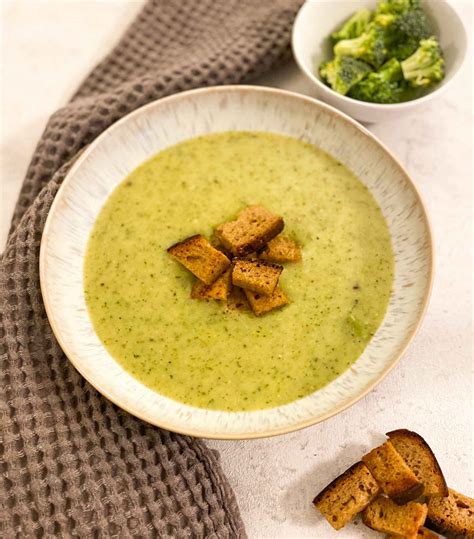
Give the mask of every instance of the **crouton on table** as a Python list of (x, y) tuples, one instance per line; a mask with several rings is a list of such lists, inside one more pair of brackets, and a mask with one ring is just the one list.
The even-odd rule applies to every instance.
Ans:
[[(424, 527), (421, 527), (418, 531), (416, 537), (416, 539), (441, 539), (439, 535)], [(401, 535), (391, 535), (386, 535), (386, 539), (401, 539)]]
[(332, 527), (338, 530), (344, 526), (361, 511), (365, 509), (370, 502), (378, 495), (380, 489), (368, 468), (361, 462), (357, 462), (342, 474), (334, 480), (314, 498), (313, 503), (326, 519)]
[(264, 295), (271, 295), (277, 286), (280, 275), (283, 269), (281, 265), (272, 264), (264, 261), (241, 259), (237, 258), (233, 260), (234, 265), (232, 273), (232, 281), (233, 285)]
[(291, 239), (280, 234), (268, 242), (266, 246), (260, 251), (259, 258), (274, 263), (296, 262), (301, 260), (301, 251), (297, 244)]
[(288, 299), (283, 292), (278, 285), (271, 295), (264, 295), (248, 290), (244, 290), (247, 300), (255, 315), (259, 316), (261, 315), (282, 307), (288, 304)]
[(201, 299), (205, 300), (209, 299), (226, 301), (231, 289), (231, 268), (227, 268), (214, 282), (209, 285), (197, 279), (192, 288), (191, 295), (192, 299)]
[(420, 482), (415, 475), (395, 449), (391, 442), (387, 442), (373, 450), (361, 459), (367, 466), (385, 494), (398, 503), (404, 503), (417, 498), (423, 493), (423, 483)]
[(444, 476), (435, 456), (425, 440), (417, 433), (404, 429), (400, 429), (387, 433), (391, 443), (413, 472), (418, 479), (424, 486), (423, 494), (426, 496), (448, 496), (448, 490)]
[(365, 525), (375, 530), (407, 539), (417, 539), (419, 528), (423, 526), (427, 515), (427, 505), (414, 502), (410, 502), (404, 505), (399, 505), (388, 498), (380, 496), (364, 510), (362, 519)]
[(206, 284), (212, 284), (230, 265), (230, 260), (220, 251), (214, 248), (203, 235), (195, 235), (184, 240), (168, 248), (167, 252), (197, 277)]
[(440, 537), (435, 533), (428, 529), (424, 527), (423, 527), (418, 530), (417, 539), (440, 539)]
[(449, 493), (447, 497), (431, 497), (428, 504), (428, 524), (437, 531), (450, 537), (452, 536), (470, 539), (474, 539), (474, 499), (470, 498), (449, 488)]
[(241, 212), (236, 220), (222, 224), (216, 230), (216, 234), (223, 246), (235, 256), (244, 256), (261, 248), (283, 230), (284, 224), (282, 217), (274, 214), (261, 206), (254, 205), (248, 207)]

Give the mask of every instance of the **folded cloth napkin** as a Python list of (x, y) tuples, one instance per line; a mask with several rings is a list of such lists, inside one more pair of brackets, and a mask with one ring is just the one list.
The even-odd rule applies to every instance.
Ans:
[(0, 489), (0, 536), (5, 537), (245, 537), (245, 531), (233, 493), (213, 452), (201, 441), (155, 428), (125, 413), (97, 393), (71, 366), (57, 343), (48, 324), (39, 288), (38, 261), (40, 240), (47, 213), (71, 162), (81, 149), (115, 121), (132, 110), (165, 95), (196, 87), (248, 81), (272, 67), (288, 54), (291, 25), (301, 0), (160, 0), (148, 2), (113, 51), (91, 73), (68, 104), (52, 116), (37, 147), (27, 173), (15, 211), (5, 252), (0, 263), (0, 383), (0, 467), (3, 483)]

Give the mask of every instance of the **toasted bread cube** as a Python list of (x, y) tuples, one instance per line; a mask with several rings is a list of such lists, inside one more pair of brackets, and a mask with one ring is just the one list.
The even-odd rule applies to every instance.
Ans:
[[(423, 527), (418, 530), (417, 536), (416, 534), (416, 539), (441, 539), (439, 535), (424, 527)], [(387, 539), (401, 539), (401, 536), (397, 535), (391, 535), (393, 534), (389, 535), (386, 535)]]
[(415, 475), (395, 449), (391, 442), (387, 442), (373, 450), (361, 459), (367, 466), (377, 481), (384, 493), (398, 503), (404, 503), (417, 498), (423, 493), (423, 484), (419, 481)]
[(260, 249), (283, 230), (284, 224), (282, 217), (276, 215), (261, 206), (254, 205), (248, 207), (240, 213), (236, 220), (222, 224), (216, 230), (216, 234), (223, 246), (235, 256), (244, 256), (252, 252)]
[(417, 539), (440, 539), (439, 535), (424, 527), (423, 527), (418, 530)]
[(249, 305), (245, 294), (243, 289), (239, 288), (235, 286), (232, 286), (230, 293), (227, 299), (227, 312), (246, 311), (250, 311)]
[(222, 252), (227, 258), (231, 259), (232, 257), (232, 253), (227, 249), (224, 246), (221, 242), (217, 234), (216, 230), (214, 230), (211, 236), (210, 241), (211, 245), (216, 249)]
[(259, 258), (271, 262), (276, 263), (295, 262), (300, 261), (302, 257), (300, 249), (296, 243), (291, 239), (283, 235), (279, 235), (267, 243), (267, 245), (259, 252)]
[(361, 462), (357, 462), (342, 474), (335, 479), (314, 498), (313, 503), (332, 527), (338, 530), (345, 526), (350, 520), (367, 507), (370, 502), (378, 495), (380, 489), (374, 478), (367, 467)]
[(449, 537), (453, 536), (471, 539), (474, 538), (474, 499), (470, 498), (451, 489), (448, 489), (448, 497), (431, 497), (428, 504), (428, 522), (430, 527)]
[(255, 315), (259, 316), (261, 315), (282, 307), (288, 304), (288, 299), (278, 285), (271, 295), (262, 295), (250, 290), (244, 290), (247, 299)]
[(232, 287), (231, 280), (231, 268), (229, 268), (217, 278), (212, 284), (208, 285), (198, 279), (192, 287), (191, 296), (193, 299), (210, 300), (208, 299), (226, 301)]
[(168, 248), (167, 252), (196, 276), (200, 280), (207, 284), (212, 284), (230, 265), (230, 261), (223, 253), (216, 249), (201, 235), (195, 235)]
[(280, 275), (283, 270), (282, 266), (263, 261), (242, 259), (233, 259), (234, 266), (232, 273), (232, 285), (264, 295), (271, 295), (277, 286)]
[(391, 535), (400, 536), (406, 539), (417, 539), (417, 535), (420, 527), (422, 527), (426, 519), (428, 509), (426, 505), (414, 502), (410, 502), (402, 506), (397, 504), (388, 498), (379, 495), (364, 511), (362, 518), (364, 524), (372, 529)]
[(393, 446), (413, 472), (419, 481), (423, 483), (424, 487), (423, 495), (428, 496), (448, 496), (448, 489), (445, 479), (436, 458), (431, 449), (423, 438), (416, 433), (405, 429), (400, 429), (387, 433), (387, 434)]

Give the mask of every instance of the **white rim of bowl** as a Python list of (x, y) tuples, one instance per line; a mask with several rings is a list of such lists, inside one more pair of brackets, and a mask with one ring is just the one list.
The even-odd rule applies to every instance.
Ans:
[[(257, 439), (290, 433), (322, 422), (336, 415), (350, 407), (365, 396), (386, 377), (399, 361), (418, 331), (424, 318), (432, 291), (434, 272), (434, 247), (432, 229), (422, 197), (404, 167), (386, 146), (372, 133), (348, 115), (321, 101), (295, 92), (262, 86), (242, 85), (225, 85), (194, 89), (171, 95), (151, 102), (134, 110), (110, 126), (85, 148), (70, 168), (56, 194), (47, 217), (40, 244), (39, 270), (41, 291), (46, 313), (54, 335), (67, 358), (81, 375), (98, 391), (111, 402), (133, 416), (153, 425), (170, 431), (199, 438), (230, 440)], [(356, 396), (325, 414), (287, 427), (267, 430), (262, 432), (232, 433), (222, 433), (208, 432), (191, 428), (185, 430), (163, 421), (157, 421), (155, 417), (133, 411), (122, 403), (101, 386), (100, 381), (93, 380), (82, 371), (80, 359), (68, 348), (68, 344), (64, 341), (55, 321), (46, 286), (46, 245), (53, 215), (62, 191), (71, 180), (73, 174), (87, 157), (101, 142), (102, 138), (135, 115), (141, 114), (144, 109), (153, 107), (162, 102), (178, 101), (191, 94), (217, 92), (243, 92), (241, 91), (272, 93), (311, 103), (326, 109), (328, 113), (339, 117), (344, 121), (348, 122), (365, 136), (371, 139), (383, 149), (393, 161), (407, 181), (419, 203), (426, 228), (430, 259), (428, 274), (428, 283), (422, 303), (417, 322), (407, 335), (399, 351), (385, 369)]]
[(457, 77), (466, 57), (468, 44), (467, 33), (461, 18), (453, 6), (446, 0), (441, 0), (451, 11), (459, 21), (466, 47), (462, 50), (462, 56), (458, 66), (451, 76), (449, 80), (440, 83), (431, 91), (426, 95), (400, 103), (374, 103), (358, 100), (338, 93), (321, 81), (305, 64), (301, 59), (295, 44), (298, 21), (303, 18), (306, 7), (312, 0), (306, 0), (299, 10), (293, 24), (291, 41), (293, 54), (295, 60), (298, 66), (308, 79), (315, 83), (321, 90), (329, 93), (338, 98), (343, 102), (352, 105), (356, 105), (367, 110), (381, 110), (381, 108), (388, 110), (397, 110), (409, 109), (415, 106), (429, 101), (435, 96), (439, 96)]

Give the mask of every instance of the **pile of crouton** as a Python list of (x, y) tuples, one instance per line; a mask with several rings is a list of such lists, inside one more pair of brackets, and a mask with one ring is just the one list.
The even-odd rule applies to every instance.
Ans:
[(315, 506), (336, 530), (340, 529), (361, 511), (363, 523), (373, 529), (386, 534), (387, 538), (424, 539), (434, 539), (440, 537), (428, 528), (444, 534), (448, 537), (467, 538), (474, 538), (474, 500), (448, 488), (440, 467), (432, 451), (424, 439), (416, 433), (405, 429), (401, 429), (387, 433), (389, 440), (365, 455), (362, 459), (333, 481), (312, 501)]
[(253, 205), (245, 208), (234, 221), (227, 222), (217, 227), (211, 242), (201, 235), (192, 236), (168, 248), (167, 252), (197, 277), (191, 292), (191, 298), (201, 300), (216, 300), (225, 302), (229, 308), (244, 308), (247, 301), (255, 315), (259, 316), (284, 306), (290, 301), (278, 284), (283, 268), (282, 263), (301, 261), (300, 247), (291, 239), (280, 234), (284, 227), (283, 218), (258, 205)]

